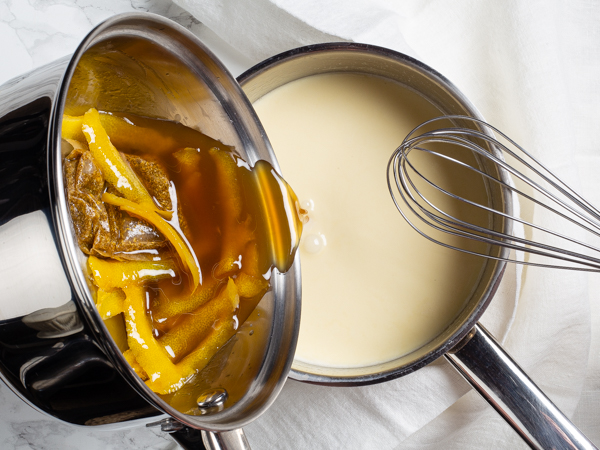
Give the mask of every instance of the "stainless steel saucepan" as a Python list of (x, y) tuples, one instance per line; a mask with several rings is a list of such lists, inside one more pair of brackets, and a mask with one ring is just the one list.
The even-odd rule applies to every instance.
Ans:
[[(450, 362), (469, 382), (507, 421), (532, 448), (595, 448), (593, 444), (564, 416), (502, 349), (492, 336), (477, 322), (492, 300), (505, 270), (505, 262), (489, 259), (480, 275), (479, 280), (462, 311), (446, 329), (427, 344), (395, 360), (367, 367), (347, 368), (327, 367), (295, 360), (289, 377), (302, 381), (331, 386), (353, 386), (377, 383), (396, 378), (415, 371), (442, 356), (446, 357)], [(480, 113), (452, 83), (433, 69), (410, 57), (387, 49), (362, 44), (344, 43), (314, 45), (289, 51), (262, 62), (237, 78), (249, 99), (254, 102), (277, 88), (304, 77), (329, 73), (349, 73), (379, 77), (399, 84), (417, 93), (438, 109), (441, 115), (462, 115), (481, 118)], [(513, 210), (509, 191), (487, 183), (484, 187), (491, 205), (509, 214)], [(488, 227), (510, 233), (511, 221), (496, 218)], [(508, 182), (505, 173), (500, 173), (489, 162), (478, 160), (483, 170)], [(495, 248), (496, 257), (506, 256), (507, 250)], [(459, 121), (454, 125), (470, 127)], [(497, 149), (488, 147), (490, 152), (497, 153)], [(380, 175), (385, 178), (385, 167)]]
[[(261, 318), (253, 324), (252, 345), (246, 346), (249, 332), (241, 329), (213, 360), (201, 377), (204, 389), (195, 415), (185, 415), (148, 389), (121, 355), (98, 314), (82, 269), (83, 256), (76, 244), (65, 196), (61, 147), (62, 114), (78, 115), (92, 107), (107, 111), (119, 111), (179, 122), (231, 145), (251, 164), (262, 158), (278, 166), (253, 109), (237, 83), (219, 61), (188, 30), (160, 16), (139, 13), (114, 16), (92, 30), (73, 55), (12, 80), (0, 87), (0, 260), (4, 269), (0, 274), (0, 376), (13, 391), (33, 407), (62, 420), (81, 425), (109, 427), (127, 423), (154, 422), (180, 439), (194, 440), (190, 428), (222, 432), (204, 435), (209, 445), (244, 445), (244, 439), (240, 432), (228, 433), (249, 423), (269, 407), (282, 387), (292, 362), (299, 326), (300, 288), (298, 263), (287, 273), (273, 275), (271, 291), (260, 302)], [(243, 353), (243, 359), (227, 356)]]

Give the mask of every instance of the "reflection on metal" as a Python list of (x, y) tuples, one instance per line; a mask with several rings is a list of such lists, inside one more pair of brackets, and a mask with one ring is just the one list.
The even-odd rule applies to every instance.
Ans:
[(455, 351), (447, 353), (445, 356), (458, 371), (502, 416), (533, 449), (580, 449), (591, 450), (596, 448), (567, 418), (504, 351), (488, 332), (479, 323), (474, 328), (465, 342), (461, 342)]
[(116, 429), (121, 426), (119, 423), (137, 420), (139, 419), (140, 426), (147, 422), (147, 417), (150, 416), (155, 415), (156, 411), (154, 408), (149, 405), (147, 407), (131, 410), (90, 419), (83, 423), (83, 425), (94, 426), (98, 426), (102, 425), (104, 429)]
[(48, 147), (52, 113), (61, 79), (69, 62), (67, 58), (40, 68), (0, 86), (0, 204), (0, 357), (0, 378), (20, 397), (34, 408), (68, 422), (78, 424), (106, 424), (158, 414), (129, 385), (117, 372), (96, 340), (84, 319), (78, 315), (77, 294), (73, 293), (60, 251), (60, 241), (52, 215), (52, 182), (49, 178), (49, 157), (56, 149)]
[(44, 339), (50, 339), (68, 336), (79, 332), (83, 330), (83, 324), (79, 316), (74, 302), (70, 301), (63, 306), (55, 308), (46, 308), (35, 312), (23, 317), (23, 323), (29, 327), (38, 330), (37, 337)]
[(183, 429), (184, 425), (174, 419), (169, 417), (164, 419), (160, 422), (161, 430), (162, 431), (168, 433), (172, 433)]
[[(244, 433), (243, 429), (238, 429), (230, 431), (216, 432), (205, 430), (200, 430), (184, 426), (179, 423), (182, 427), (172, 431), (162, 430), (169, 433), (172, 438), (185, 450), (250, 450), (251, 448)], [(148, 426), (161, 424), (166, 421), (151, 423)], [(168, 421), (173, 419), (164, 419)]]
[[(30, 370), (34, 368), (48, 358), (49, 354), (42, 356), (37, 356), (22, 364), (20, 368), (20, 380), (23, 387), (27, 388), (26, 376)], [(64, 343), (60, 342), (52, 346), (52, 350), (56, 350), (56, 352), (60, 351), (64, 347)]]
[(170, 437), (176, 441), (182, 449), (187, 450), (204, 450), (207, 448), (204, 446), (202, 433), (205, 433), (202, 431), (197, 429), (186, 427), (181, 428), (183, 429), (170, 433)]
[(243, 429), (237, 429), (235, 430), (216, 433), (202, 430), (203, 443), (207, 450), (249, 450), (251, 449)]
[(197, 403), (199, 408), (201, 412), (207, 412), (210, 410), (221, 410), (224, 404), (228, 397), (228, 394), (226, 390), (222, 388), (216, 388), (203, 392), (197, 399)]

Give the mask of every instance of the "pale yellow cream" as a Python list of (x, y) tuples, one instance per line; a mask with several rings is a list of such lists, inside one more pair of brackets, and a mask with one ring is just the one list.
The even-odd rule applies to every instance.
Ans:
[(461, 310), (479, 276), (484, 262), (479, 258), (442, 248), (422, 238), (404, 221), (391, 200), (386, 181), (386, 167), (390, 155), (414, 126), (441, 113), (420, 96), (396, 84), (376, 77), (352, 74), (328, 74), (305, 78), (278, 88), (257, 101), (254, 106), (272, 144), (285, 177), (309, 211), (310, 220), (305, 229), (300, 249), (302, 265), (302, 310), (300, 335), (296, 358), (304, 362), (331, 367), (360, 367), (391, 360), (422, 346), (441, 332)]

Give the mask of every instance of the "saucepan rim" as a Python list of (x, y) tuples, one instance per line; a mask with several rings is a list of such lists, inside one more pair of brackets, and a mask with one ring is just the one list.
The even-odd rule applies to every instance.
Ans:
[[(440, 73), (417, 59), (389, 49), (368, 44), (343, 42), (335, 42), (311, 45), (290, 50), (276, 55), (257, 64), (239, 76), (237, 80), (253, 102), (274, 89), (297, 79), (322, 73), (356, 73), (387, 77), (374, 71), (362, 58), (377, 58), (385, 61), (387, 74), (401, 68), (409, 70), (412, 76), (419, 77), (446, 93), (466, 115), (482, 120), (482, 116), (476, 108), (456, 86)], [(356, 386), (374, 384), (397, 378), (413, 372), (427, 365), (454, 348), (460, 341), (468, 335), (486, 309), (498, 288), (506, 266), (505, 261), (490, 260), (485, 263), (493, 265), (493, 270), (486, 271), (486, 278), (479, 281), (486, 284), (485, 290), (476, 303), (472, 307), (467, 319), (452, 331), (446, 339), (426, 354), (413, 361), (395, 365), (391, 362), (385, 363), (385, 369), (380, 369), (384, 364), (348, 370), (318, 366), (300, 361), (295, 359), (289, 376), (293, 379), (314, 384), (330, 386)], [(502, 200), (504, 211), (510, 212), (512, 208), (511, 197), (507, 190), (502, 191)], [(293, 73), (282, 75), (286, 65), (298, 71), (297, 76)], [(423, 92), (407, 86), (433, 103), (427, 92)], [(490, 130), (482, 129), (483, 133), (490, 134)], [(506, 253), (507, 249), (499, 249), (502, 254)], [(504, 226), (508, 228), (512, 225), (507, 222)], [(312, 69), (303, 69), (304, 64)], [(501, 173), (500, 176), (505, 178), (507, 174)], [(272, 72), (278, 73), (270, 78)], [(394, 361), (400, 361), (402, 357)], [(450, 325), (447, 330), (454, 326)]]
[[(268, 140), (257, 129), (259, 122), (249, 102), (234, 79), (220, 61), (188, 30), (172, 21), (161, 16), (148, 13), (126, 13), (111, 17), (96, 27), (84, 38), (68, 63), (54, 101), (48, 135), (49, 185), (53, 220), (57, 232), (59, 252), (74, 293), (75, 300), (99, 343), (123, 378), (151, 405), (189, 427), (221, 431), (225, 431), (242, 427), (254, 420), (270, 406), (283, 386), (289, 370), (296, 344), (299, 326), (300, 292), (300, 266), (296, 264), (285, 274), (273, 277), (272, 290), (275, 297), (274, 304), (273, 323), (267, 345), (267, 350), (257, 377), (261, 381), (271, 376), (279, 376), (278, 380), (270, 380), (269, 389), (253, 384), (240, 402), (215, 414), (196, 416), (186, 415), (176, 410), (161, 399), (147, 387), (126, 361), (110, 336), (97, 311), (78, 257), (78, 251), (66, 199), (62, 171), (61, 138), (61, 124), (69, 86), (76, 67), (85, 52), (109, 36), (133, 36), (140, 39), (139, 29), (147, 28), (168, 40), (162, 33), (165, 29), (184, 42), (191, 51), (201, 52), (209, 57), (212, 65), (211, 69), (219, 72), (220, 87), (227, 83), (228, 94), (235, 102), (227, 102), (227, 107), (236, 108), (232, 120), (245, 120), (239, 127), (246, 136), (239, 137), (247, 147), (239, 150), (248, 154), (251, 162), (257, 159), (266, 159), (278, 170), (278, 165)], [(274, 352), (270, 349), (286, 346), (285, 351)], [(241, 413), (240, 403), (244, 403), (245, 413)], [(144, 34), (141, 39), (149, 39)]]

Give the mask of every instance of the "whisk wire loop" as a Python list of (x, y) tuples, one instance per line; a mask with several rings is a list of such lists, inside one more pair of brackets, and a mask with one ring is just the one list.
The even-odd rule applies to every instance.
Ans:
[[(600, 248), (587, 241), (600, 238), (600, 211), (575, 191), (529, 153), (498, 129), (478, 119), (464, 116), (445, 116), (428, 121), (415, 128), (392, 155), (388, 163), (387, 174), (388, 187), (396, 208), (413, 229), (434, 243), (470, 254), (481, 255), (492, 259), (516, 262), (529, 265), (577, 270), (600, 271)], [(463, 191), (456, 192), (431, 179), (421, 168), (429, 168), (423, 161), (431, 161), (431, 157), (438, 158), (437, 164), (451, 164), (454, 171), (466, 170), (483, 183), (487, 196), (487, 204), (468, 198)], [(563, 225), (557, 230), (513, 214), (510, 205), (512, 201), (529, 202), (529, 206), (551, 214), (554, 223), (556, 218), (563, 220)], [(448, 200), (478, 211), (478, 215), (485, 213), (487, 224), (475, 223), (472, 214), (452, 214), (447, 211)], [(564, 224), (577, 227), (578, 232), (588, 233), (583, 240), (564, 232)], [(485, 250), (456, 244), (464, 238), (486, 244)], [(431, 130), (431, 125), (440, 120), (469, 124), (469, 126), (447, 126)], [(515, 222), (537, 238), (535, 240), (520, 236), (513, 232)], [(472, 156), (466, 160), (460, 159), (448, 150), (457, 148), (465, 150)], [(526, 260), (509, 254), (510, 250), (529, 253), (530, 257)], [(561, 245), (537, 240), (538, 235), (560, 241)], [(513, 180), (522, 185), (532, 193), (519, 189)], [(510, 164), (502, 156), (509, 155), (512, 159)], [(549, 257), (559, 262), (547, 262)], [(503, 143), (496, 138), (496, 134), (502, 138)], [(436, 150), (441, 145), (444, 152)], [(534, 257), (542, 257), (540, 262)]]
[[(600, 252), (599, 248), (568, 236), (564, 236), (548, 228), (524, 220), (520, 218), (458, 196), (444, 189), (425, 177), (406, 157), (401, 163), (407, 165), (426, 183), (446, 195), (491, 213), (495, 213), (507, 219), (513, 220), (530, 227), (558, 237), (562, 237), (571, 242)], [(496, 182), (504, 188), (511, 191), (565, 219), (583, 227), (588, 231), (600, 237), (599, 232), (576, 222), (574, 219), (547, 205), (500, 179), (472, 166), (443, 154), (421, 147), (416, 147), (411, 150), (418, 150), (455, 163), (460, 166), (468, 169), (483, 177)], [(493, 230), (480, 227), (461, 220), (444, 212), (427, 199), (423, 195), (417, 188), (409, 176), (399, 181), (403, 183), (408, 182), (413, 191), (429, 206), (451, 220), (447, 220), (430, 213), (427, 209), (419, 205), (421, 212), (438, 223), (451, 227), (451, 223), (457, 223), (466, 228), (479, 233), (486, 233), (499, 238), (509, 238), (505, 233), (499, 233)], [(534, 242), (535, 246), (569, 255), (573, 254), (567, 250)], [(531, 243), (516, 236), (510, 236), (511, 240), (525, 244)], [(503, 167), (507, 167), (503, 161), (490, 157), (496, 161)], [(508, 166), (511, 173), (522, 176), (519, 172)], [(452, 142), (449, 140), (435, 139), (431, 142)], [(585, 259), (590, 259), (584, 255), (580, 255)], [(411, 194), (411, 200), (415, 200)], [(579, 215), (577, 211), (572, 212)], [(492, 243), (490, 240), (485, 242)]]

